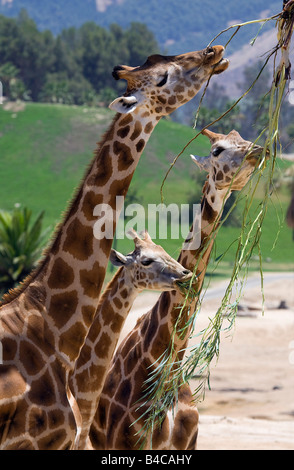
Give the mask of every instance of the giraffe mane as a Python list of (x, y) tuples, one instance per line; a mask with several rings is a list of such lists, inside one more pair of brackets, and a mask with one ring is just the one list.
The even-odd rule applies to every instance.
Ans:
[(202, 188), (202, 194), (200, 202), (202, 208), (203, 201), (204, 203), (205, 193), (207, 189), (209, 184), (209, 174), (208, 176), (207, 174), (206, 179)]
[(116, 279), (120, 276), (122, 270), (124, 269), (122, 265), (121, 267), (118, 268), (115, 274), (111, 279), (106, 285), (103, 292), (102, 293), (99, 300), (99, 304), (103, 302), (105, 298), (107, 298), (112, 289), (114, 284), (116, 283)]
[(54, 249), (54, 245), (57, 243), (61, 228), (71, 213), (82, 189), (84, 182), (90, 171), (92, 166), (105, 142), (108, 140), (118, 116), (117, 114), (116, 114), (107, 130), (103, 135), (101, 139), (97, 144), (96, 148), (93, 153), (93, 156), (84, 173), (84, 175), (80, 182), (74, 191), (72, 196), (68, 203), (66, 210), (62, 212), (60, 222), (58, 222), (53, 232), (47, 245), (44, 249), (42, 254), (35, 268), (20, 282), (18, 286), (14, 287), (4, 294), (0, 302), (0, 308), (5, 305), (11, 302), (21, 295), (26, 289), (37, 277), (42, 270), (48, 260), (50, 251)]

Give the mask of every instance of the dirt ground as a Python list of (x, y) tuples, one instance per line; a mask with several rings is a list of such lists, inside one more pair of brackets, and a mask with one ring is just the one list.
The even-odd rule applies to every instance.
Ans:
[[(222, 335), (219, 360), (211, 369), (211, 390), (206, 391), (205, 400), (197, 405), (200, 416), (198, 450), (233, 450), (237, 449), (272, 450), (294, 450), (294, 273), (276, 274), (265, 275), (265, 310), (263, 315), (261, 307), (260, 281), (258, 275), (249, 279), (240, 304), (241, 308), (238, 314), (234, 330), (230, 336)], [(222, 290), (226, 285), (226, 281), (214, 285), (209, 289), (203, 302), (197, 329), (205, 328), (208, 324), (208, 319), (214, 315), (220, 303)], [(123, 332), (122, 337), (132, 328), (139, 316), (147, 311), (156, 301), (158, 294), (149, 292), (142, 294), (137, 298)], [(283, 300), (287, 308), (278, 308)], [(196, 380), (190, 383), (192, 388), (196, 386)]]

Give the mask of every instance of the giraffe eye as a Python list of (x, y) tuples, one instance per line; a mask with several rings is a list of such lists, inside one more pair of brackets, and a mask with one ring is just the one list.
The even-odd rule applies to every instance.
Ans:
[(142, 260), (141, 263), (143, 266), (148, 266), (153, 263), (154, 260), (152, 259), (144, 259), (146, 260)]
[(167, 81), (168, 77), (168, 73), (166, 73), (161, 81), (155, 86), (160, 87), (161, 87), (165, 85)]
[(219, 154), (225, 150), (223, 147), (218, 147), (216, 148), (212, 151), (212, 155), (215, 156), (215, 157), (221, 155)]

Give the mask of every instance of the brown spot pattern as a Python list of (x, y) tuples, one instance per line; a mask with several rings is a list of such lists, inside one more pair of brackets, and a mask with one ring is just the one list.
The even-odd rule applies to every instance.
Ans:
[(117, 131), (117, 135), (122, 138), (126, 138), (126, 137), (130, 131), (130, 126), (126, 126), (122, 128)]
[(121, 329), (124, 322), (124, 317), (117, 313), (113, 316), (111, 323), (111, 328), (114, 333), (119, 333), (119, 332)]
[(104, 200), (102, 194), (97, 194), (93, 191), (87, 191), (83, 198), (82, 203), (81, 209), (85, 217), (88, 221), (91, 221), (96, 220), (96, 216), (93, 215), (93, 212), (96, 205), (102, 204)]
[(57, 327), (60, 328), (64, 326), (74, 314), (76, 310), (78, 303), (78, 296), (76, 290), (72, 291), (66, 292), (60, 294), (56, 294), (52, 296), (49, 308), (49, 315), (53, 316)]
[(3, 360), (8, 362), (14, 359), (17, 351), (17, 344), (16, 340), (13, 339), (8, 337), (6, 339), (5, 337), (0, 341), (2, 342), (3, 354)]
[(141, 133), (142, 131), (142, 126), (140, 122), (136, 122), (135, 125), (135, 127), (133, 132), (130, 138), (133, 141), (137, 139)]
[(110, 155), (110, 145), (105, 145), (100, 151), (99, 156), (96, 162), (96, 171), (91, 174), (86, 182), (90, 185), (97, 186), (103, 186), (107, 183), (111, 176), (113, 172), (112, 162)]
[(127, 407), (130, 396), (131, 395), (132, 387), (129, 379), (125, 379), (121, 384), (118, 390), (116, 395), (116, 399), (122, 406)]
[(64, 423), (65, 419), (64, 412), (63, 414), (62, 410), (56, 409), (48, 412), (48, 423), (50, 428), (54, 428), (60, 426)]
[(83, 293), (88, 296), (95, 299), (99, 296), (101, 283), (101, 276), (105, 274), (105, 270), (100, 268), (99, 262), (97, 260), (93, 266), (91, 270), (80, 270), (80, 284), (83, 289)]
[(119, 122), (119, 126), (125, 126), (133, 121), (133, 118), (131, 114), (126, 114)]
[(72, 268), (59, 256), (55, 261), (51, 271), (51, 273), (48, 279), (48, 287), (53, 289), (62, 288), (60, 289), (66, 288), (70, 286), (74, 280), (74, 273)]
[(163, 351), (168, 350), (168, 349), (170, 345), (170, 338), (171, 334), (170, 332), (167, 324), (165, 324), (160, 326), (158, 331), (156, 334), (156, 338), (157, 340), (153, 342), (151, 352), (152, 356), (156, 359), (160, 357), (162, 355)]
[(90, 227), (83, 226), (81, 222), (76, 218), (69, 224), (67, 229), (66, 236), (63, 246), (63, 250), (70, 253), (76, 258), (83, 261), (89, 258), (93, 253), (93, 229)]
[(50, 406), (56, 403), (55, 387), (51, 376), (48, 370), (41, 376), (43, 377), (38, 379), (31, 384), (31, 389), (28, 394), (28, 397), (34, 404), (44, 406)]
[(216, 180), (219, 181), (223, 179), (223, 175), (222, 171), (218, 171), (216, 175)]
[(67, 355), (71, 359), (76, 359), (84, 340), (86, 333), (86, 331), (82, 323), (74, 323), (67, 331), (60, 335), (59, 342), (59, 350)]
[(82, 306), (82, 310), (83, 320), (85, 322), (86, 326), (90, 326), (93, 320), (96, 310), (94, 306), (90, 305), (85, 305), (87, 306)]
[(153, 128), (153, 123), (151, 122), (147, 124), (146, 125), (144, 129), (144, 133), (148, 134), (152, 132)]
[(190, 440), (190, 437), (198, 422), (198, 413), (193, 410), (189, 409), (190, 410), (179, 410), (175, 418), (174, 425), (172, 443), (176, 449), (180, 450), (185, 448), (187, 444)]
[(129, 146), (123, 143), (116, 141), (115, 141), (113, 145), (113, 149), (114, 153), (118, 156), (118, 167), (119, 171), (122, 171), (126, 169), (133, 164), (134, 161), (131, 150)]
[(113, 195), (113, 194), (117, 196), (125, 196), (128, 190), (133, 174), (131, 174), (126, 177), (120, 180), (115, 181), (111, 184), (110, 189), (110, 194)]
[(95, 354), (100, 358), (105, 358), (108, 356), (108, 352), (111, 344), (112, 344), (111, 338), (106, 333), (102, 333), (98, 343), (96, 347), (95, 348)]
[(145, 141), (144, 139), (140, 139), (138, 143), (136, 145), (136, 149), (138, 153), (142, 152), (142, 149), (143, 151), (145, 145)]
[(39, 350), (31, 343), (27, 341), (23, 340), (20, 344), (20, 356), (22, 359), (22, 364), (28, 374), (32, 376), (38, 374), (42, 369), (46, 365), (41, 355)]
[(31, 436), (36, 437), (43, 432), (46, 431), (48, 424), (47, 413), (43, 410), (39, 408), (33, 407), (30, 412), (28, 418), (28, 424), (29, 432)]
[(211, 223), (215, 220), (218, 214), (216, 211), (214, 211), (207, 200), (208, 199), (203, 199), (202, 204), (202, 215), (203, 219)]
[(55, 431), (44, 437), (40, 439), (39, 438), (38, 444), (40, 449), (53, 450), (57, 450), (61, 449), (65, 450), (70, 447), (70, 443), (66, 442), (67, 433), (65, 429), (59, 429)]

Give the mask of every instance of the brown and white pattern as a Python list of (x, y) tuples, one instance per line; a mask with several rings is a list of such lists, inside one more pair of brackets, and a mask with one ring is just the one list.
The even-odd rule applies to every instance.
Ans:
[(168, 114), (193, 97), (211, 74), (223, 72), (229, 64), (222, 59), (224, 47), (216, 46), (210, 49), (171, 57), (151, 56), (143, 66), (134, 68), (123, 66), (115, 67), (114, 74), (115, 79), (124, 78), (127, 82), (127, 91), (109, 106), (118, 112), (96, 151), (92, 162), (44, 258), (34, 273), (28, 277), (21, 287), (5, 297), (0, 310), (0, 339), (3, 350), (3, 362), (0, 366), (0, 449), (69, 449), (74, 447), (80, 418), (68, 385), (68, 375), (72, 372), (95, 315), (104, 279), (113, 238), (95, 238), (94, 227), (97, 217), (93, 215), (94, 207), (103, 203), (116, 210), (116, 196), (125, 197), (141, 154), (155, 126), (162, 116)]
[[(139, 407), (145, 402), (142, 398), (145, 383), (157, 366), (165, 351), (169, 350), (171, 337), (184, 299), (182, 291), (163, 292), (154, 307), (137, 321), (137, 325), (121, 343), (114, 356), (101, 396), (90, 434), (90, 439), (95, 449), (110, 449), (123, 450), (138, 449), (142, 443), (137, 441), (143, 427), (146, 416), (142, 417), (149, 404)], [(197, 293), (203, 282), (214, 240), (215, 231), (225, 203), (232, 190), (240, 190), (248, 181), (263, 149), (243, 140), (237, 132), (233, 131), (226, 136), (206, 130), (202, 133), (209, 138), (212, 146), (209, 157), (192, 157), (196, 164), (209, 173), (203, 188), (203, 197), (201, 203), (201, 243), (199, 249), (183, 249), (178, 260), (185, 268), (193, 271), (197, 262), (195, 289)], [(196, 447), (198, 427), (198, 413), (193, 401), (190, 388), (186, 385), (179, 390), (175, 416), (172, 410), (168, 410), (160, 428), (155, 429), (152, 438), (152, 449), (165, 449), (190, 450)], [(181, 361), (191, 331), (188, 327), (185, 336), (175, 334), (173, 356), (175, 362)], [(197, 296), (190, 304), (182, 309), (179, 329), (186, 324), (198, 301)], [(196, 218), (191, 232), (196, 234), (200, 221)], [(150, 435), (145, 444), (146, 449), (150, 448)]]
[(70, 387), (77, 402), (82, 418), (82, 428), (79, 443), (79, 449), (85, 449), (90, 427), (94, 417), (107, 372), (125, 320), (137, 295), (145, 289), (152, 290), (173, 290), (177, 288), (177, 282), (189, 280), (192, 276), (191, 272), (185, 269), (176, 261), (169, 256), (162, 247), (153, 243), (146, 231), (143, 240), (133, 231), (135, 250), (126, 257), (112, 249), (110, 259), (113, 264), (120, 267), (115, 275), (107, 286), (100, 299), (93, 323), (80, 354), (73, 375), (70, 379)]

